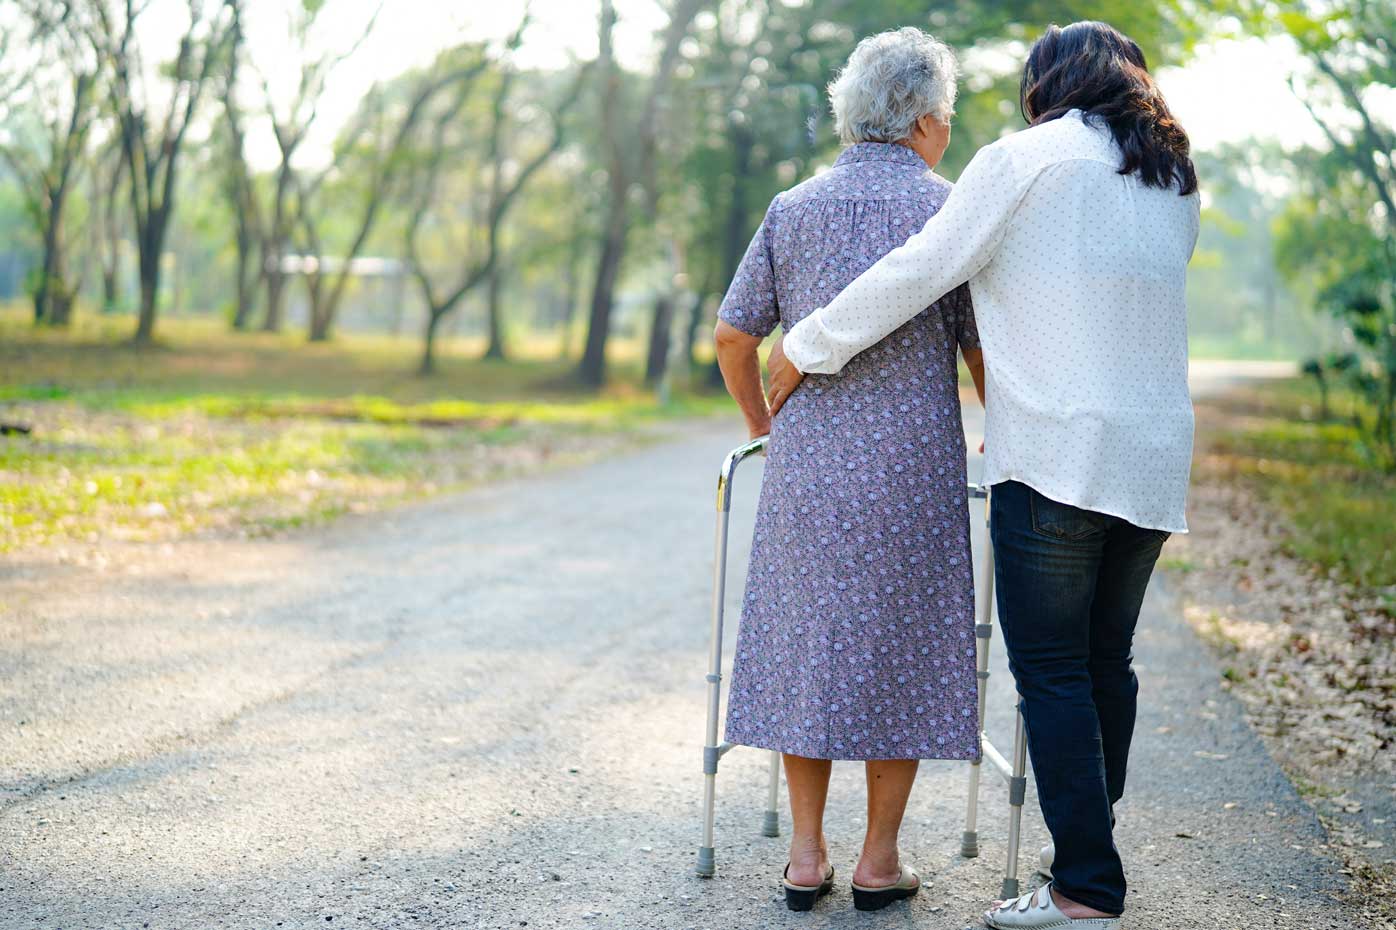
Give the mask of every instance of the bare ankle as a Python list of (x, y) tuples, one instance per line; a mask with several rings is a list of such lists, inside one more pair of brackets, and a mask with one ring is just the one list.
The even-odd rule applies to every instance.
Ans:
[(1081, 919), (1101, 917), (1114, 917), (1119, 915), (1102, 911), (1077, 903), (1064, 896), (1053, 886), (1051, 890), (1053, 901), (1061, 912), (1066, 916), (1073, 919)]
[(900, 855), (896, 843), (865, 842), (854, 875), (854, 881), (860, 884), (877, 885), (895, 881), (900, 873)]
[(800, 884), (814, 884), (823, 879), (828, 867), (828, 855), (827, 844), (822, 834), (794, 834), (791, 840), (788, 876), (793, 883)]

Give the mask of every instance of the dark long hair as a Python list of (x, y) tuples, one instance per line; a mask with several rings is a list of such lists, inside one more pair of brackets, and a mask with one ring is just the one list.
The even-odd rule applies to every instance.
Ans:
[(1082, 110), (1087, 119), (1107, 125), (1124, 155), (1120, 174), (1137, 174), (1145, 185), (1166, 188), (1177, 185), (1182, 196), (1197, 191), (1197, 177), (1190, 155), (1190, 142), (1184, 130), (1172, 115), (1159, 88), (1148, 71), (1144, 56), (1138, 44), (1103, 22), (1082, 21), (1063, 28), (1053, 25), (1033, 44), (1024, 69), (1020, 90), (1020, 106), (1027, 123), (1037, 125), (1059, 118), (1072, 109)]

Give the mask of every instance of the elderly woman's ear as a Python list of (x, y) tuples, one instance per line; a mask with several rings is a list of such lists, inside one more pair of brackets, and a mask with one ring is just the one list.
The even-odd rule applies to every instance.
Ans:
[(917, 119), (908, 138), (903, 143), (911, 148), (933, 169), (938, 165), (948, 147), (951, 136), (951, 126), (948, 120), (943, 121), (932, 114), (926, 113)]

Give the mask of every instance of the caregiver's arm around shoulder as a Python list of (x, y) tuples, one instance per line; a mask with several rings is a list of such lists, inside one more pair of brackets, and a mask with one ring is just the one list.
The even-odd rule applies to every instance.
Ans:
[(783, 341), (784, 354), (800, 372), (836, 373), (860, 352), (872, 346), (959, 285), (969, 280), (993, 258), (1022, 193), (1009, 147), (998, 142), (980, 150), (966, 168), (941, 210), (917, 233), (862, 274), (825, 307), (816, 310), (792, 328)]

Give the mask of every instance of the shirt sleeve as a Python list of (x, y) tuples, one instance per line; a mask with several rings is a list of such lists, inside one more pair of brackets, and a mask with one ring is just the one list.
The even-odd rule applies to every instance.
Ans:
[(1023, 183), (1015, 174), (1011, 151), (999, 143), (981, 149), (964, 171), (941, 210), (903, 245), (884, 256), (824, 307), (815, 310), (792, 328), (784, 340), (785, 354), (802, 373), (837, 373), (852, 359), (979, 272), (993, 257), (1020, 199)]
[(726, 293), (718, 312), (718, 318), (737, 329), (750, 335), (763, 338), (772, 332), (780, 322), (779, 308), (776, 295), (774, 267), (769, 241), (769, 229), (776, 209), (774, 203), (753, 237)]

